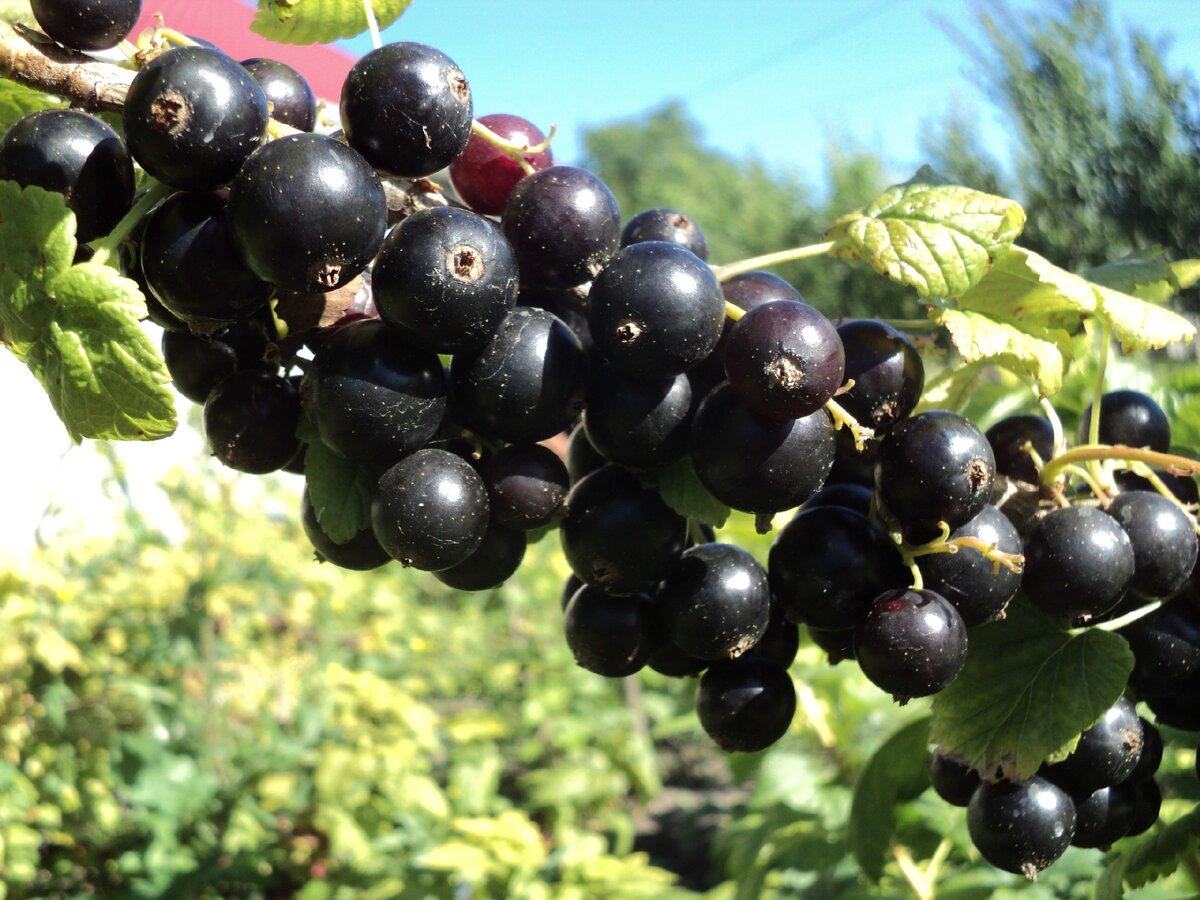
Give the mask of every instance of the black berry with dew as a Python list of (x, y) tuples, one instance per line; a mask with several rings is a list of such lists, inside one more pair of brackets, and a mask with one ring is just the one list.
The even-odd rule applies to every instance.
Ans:
[(372, 528), (382, 547), (405, 566), (430, 571), (446, 569), (466, 560), (482, 543), (489, 519), (487, 492), (482, 480), (471, 466), (455, 454), (440, 449), (424, 448), (409, 455), (386, 470), (379, 480), (371, 511)]
[(638, 379), (615, 371), (607, 364), (594, 370), (589, 378), (583, 422), (590, 444), (610, 461), (633, 468), (648, 469), (679, 459), (688, 453), (693, 401), (690, 381), (685, 374), (652, 379)]
[(929, 765), (931, 783), (938, 796), (952, 805), (960, 807), (967, 807), (975, 791), (982, 782), (978, 772), (959, 759), (946, 754), (939, 749), (932, 754)]
[(822, 506), (801, 511), (780, 530), (769, 552), (768, 569), (772, 592), (791, 618), (819, 629), (846, 631), (856, 627), (872, 600), (885, 592), (908, 584), (911, 577), (889, 537), (875, 524), (862, 514), (838, 506)]
[(698, 224), (686, 214), (670, 208), (656, 208), (641, 211), (626, 222), (621, 232), (620, 247), (648, 241), (665, 241), (683, 246), (702, 260), (707, 260), (708, 252), (707, 243), (703, 232)]
[(734, 324), (727, 338), (724, 351), (725, 369), (730, 383), (747, 406), (761, 415), (780, 421), (809, 415), (821, 408), (842, 385), (845, 364), (842, 342), (836, 329), (823, 314), (805, 303), (793, 301), (777, 301), (753, 308)]
[(748, 552), (731, 544), (705, 543), (687, 549), (674, 564), (659, 590), (656, 601), (672, 642), (691, 655), (708, 660), (730, 659), (742, 655), (765, 635), (769, 622), (771, 601), (766, 572)]
[(1160, 494), (1146, 491), (1126, 491), (1117, 495), (1107, 507), (1107, 513), (1116, 520), (1129, 537), (1135, 557), (1135, 567), (1130, 589), (1149, 598), (1170, 595), (1186, 584), (1195, 567), (1200, 547), (1191, 519), (1176, 503)]
[(509, 445), (482, 459), (477, 466), (488, 490), (492, 520), (508, 527), (521, 530), (532, 530), (554, 522), (564, 514), (566, 497), (571, 485), (566, 466), (561, 459), (544, 445), (526, 443)]
[[(1160, 452), (1166, 452), (1170, 448), (1171, 436), (1170, 424), (1165, 413), (1155, 400), (1142, 392), (1131, 390), (1118, 390), (1101, 395), (1099, 441), (1105, 444), (1145, 447)], [(1080, 444), (1089, 441), (1092, 407), (1089, 403), (1081, 418), (1079, 430)]]
[(456, 422), (486, 438), (514, 442), (547, 440), (567, 428), (579, 413), (585, 391), (587, 362), (577, 338), (558, 318), (546, 311), (517, 306), (503, 319), (494, 335), (480, 348), (455, 354), (450, 369), (452, 415)]
[(1077, 794), (1088, 794), (1103, 787), (1119, 784), (1133, 772), (1140, 758), (1143, 744), (1141, 721), (1131, 701), (1122, 696), (1114, 705), (1104, 712), (1098, 721), (1081, 734), (1077, 746), (1064, 760), (1044, 767), (1041, 774), (1058, 785)]
[(973, 795), (968, 806), (967, 820), (970, 837), (974, 845), (989, 863), (1003, 870), (1035, 879), (1038, 873), (1060, 858), (1070, 844), (1075, 830), (1076, 815), (1073, 801), (1069, 794), (1043, 778), (1034, 776), (1024, 781), (983, 782)]
[(909, 416), (919, 401), (924, 385), (924, 367), (916, 347), (906, 335), (886, 323), (870, 319), (860, 319), (842, 323), (836, 329), (844, 349), (845, 363), (844, 379), (854, 383), (845, 393), (838, 395), (837, 401), (861, 424), (882, 435), (896, 422)]
[(1025, 541), (1025, 563), (1022, 579), (1023, 592), (1038, 606), (1052, 615), (1074, 622), (1085, 623), (1109, 610), (1121, 600), (1133, 577), (1135, 566), (1135, 557), (1131, 542), (1116, 520), (1099, 509), (1088, 507), (1072, 507), (1052, 511), (1037, 523)]
[(1137, 802), (1135, 785), (1118, 785), (1098, 789), (1090, 794), (1073, 797), (1076, 810), (1076, 829), (1071, 844), (1076, 847), (1107, 849), (1129, 832), (1134, 820)]
[(522, 280), (545, 287), (564, 288), (580, 285), (595, 278), (619, 247), (620, 215), (618, 204), (611, 191), (599, 178), (583, 169), (567, 166), (554, 166), (528, 176), (517, 184), (506, 203), (501, 220), (503, 231), (516, 252)]
[[(763, 304), (781, 300), (803, 302), (802, 296), (790, 283), (769, 271), (753, 270), (733, 277), (721, 283), (723, 295), (727, 303), (737, 307), (745, 312)], [(703, 380), (710, 388), (726, 379), (724, 364), (724, 346), (735, 321), (727, 317), (723, 323), (722, 335), (712, 353), (690, 373)]]
[(752, 752), (768, 748), (786, 734), (795, 714), (796, 702), (795, 688), (785, 668), (758, 656), (741, 659), (719, 661), (711, 665), (701, 677), (697, 689), (696, 703), (699, 720), (705, 731), (721, 749), (730, 752)]
[(238, 246), (247, 264), (259, 277), (286, 290), (304, 293), (326, 292), (347, 284), (363, 271), (381, 247), (386, 229), (387, 209), (381, 181), (363, 158), (347, 145), (320, 134), (296, 134), (273, 140), (254, 153), (245, 163), (234, 182), (229, 197), (228, 212)]
[(950, 412), (937, 410), (910, 417), (895, 423), (880, 443), (875, 471), (876, 490), (883, 504), (892, 517), (900, 523), (906, 540), (912, 543), (923, 543), (938, 535), (940, 521), (954, 529), (972, 520), (990, 500), (995, 472), (994, 454), (983, 433), (966, 418)]
[(1181, 596), (1123, 627), (1119, 632), (1128, 643), (1134, 655), (1134, 665), (1129, 684), (1144, 698), (1174, 694), (1200, 674), (1200, 609), (1191, 597)]
[(68, 48), (84, 51), (104, 50), (114, 47), (132, 31), (141, 13), (142, 0), (31, 0), (30, 7), (39, 27), (53, 40)]
[(270, 106), (271, 118), (301, 131), (312, 132), (315, 124), (317, 107), (315, 95), (307, 81), (298, 71), (285, 63), (273, 59), (257, 57), (243, 60), (241, 64), (262, 88)]
[[(954, 605), (969, 628), (999, 617), (1021, 584), (1021, 573), (994, 562), (974, 546), (960, 547), (956, 553), (942, 552), (918, 557), (917, 562), (924, 579), (924, 586), (942, 595)], [(1017, 529), (1007, 517), (994, 506), (987, 504), (973, 519), (951, 531), (950, 540), (969, 538), (1003, 553), (1018, 555), (1022, 553), (1023, 543)]]
[(528, 540), (525, 532), (490, 520), (480, 545), (464, 561), (432, 573), (438, 581), (456, 590), (471, 591), (491, 590), (502, 586), (518, 569), (524, 557)]
[(1006, 417), (995, 424), (984, 433), (993, 449), (998, 474), (1030, 484), (1037, 484), (1039, 471), (1025, 445), (1030, 445), (1044, 463), (1054, 456), (1053, 429), (1049, 421), (1040, 415), (1021, 414)]
[(487, 342), (509, 311), (515, 306), (518, 289), (518, 273), (515, 255), (497, 225), (473, 212), (451, 207), (434, 207), (408, 216), (387, 235), (372, 270), (372, 285), (377, 308), (383, 321), (413, 335), (438, 353), (452, 353), (477, 348)]
[(668, 506), (657, 492), (643, 484), (626, 470), (610, 465), (588, 474), (573, 487), (567, 499), (567, 513), (559, 529), (565, 556), (573, 571), (586, 583), (612, 594), (627, 594), (654, 589), (668, 574), (684, 550), (687, 538), (687, 521)]
[(902, 702), (910, 698), (928, 696), (942, 690), (955, 680), (965, 664), (968, 644), (966, 627), (954, 606), (939, 594), (926, 589), (894, 589), (883, 593), (869, 603), (855, 629), (854, 645), (856, 658), (865, 675), (870, 681)]
[(772, 513), (796, 507), (822, 487), (833, 463), (835, 443), (832, 421), (824, 410), (791, 421), (779, 422), (760, 416), (746, 407), (727, 381), (711, 391), (696, 411), (691, 428), (691, 453), (698, 477), (714, 496), (735, 509), (756, 513)]
[[(526, 172), (507, 152), (473, 131), (464, 150), (450, 163), (449, 174), (452, 185), (462, 201), (473, 210), (483, 215), (500, 215), (516, 184), (525, 177)], [(479, 123), (501, 138), (517, 146), (534, 147), (545, 142), (547, 135), (523, 117), (509, 114), (491, 114), (479, 118)], [(553, 154), (549, 146), (535, 153), (521, 153), (522, 159), (537, 172), (553, 166)]]
[(191, 45), (170, 50), (144, 66), (132, 80), (122, 113), (125, 137), (134, 158), (150, 175), (176, 188), (193, 191), (213, 189), (233, 179), (253, 152), (261, 145), (269, 118), (266, 94), (252, 76), (234, 60), (219, 51)]
[(162, 305), (179, 319), (202, 329), (246, 316), (263, 306), (271, 295), (272, 287), (246, 265), (238, 249), (230, 223), (225, 199), (216, 192), (178, 192), (150, 212), (140, 243), (141, 271), (146, 284)]
[(575, 592), (567, 604), (564, 614), (564, 629), (567, 643), (579, 667), (606, 677), (621, 677), (633, 674), (643, 668), (663, 641), (655, 615), (651, 595), (643, 593), (626, 596), (611, 595), (596, 587), (585, 585)]
[(336, 329), (317, 347), (301, 388), (306, 410), (323, 442), (339, 455), (358, 463), (387, 465), (424, 446), (439, 430), (447, 408), (447, 387), (444, 369), (436, 354), (416, 346), (391, 332), (381, 321), (363, 320)]
[(721, 335), (725, 307), (721, 288), (711, 269), (691, 252), (677, 244), (658, 241), (634, 244), (620, 250), (593, 281), (588, 304), (588, 324), (597, 348), (618, 370), (634, 377), (648, 378), (675, 375), (694, 367), (711, 353)]
[(465, 148), (471, 133), (473, 106), (469, 81), (455, 62), (439, 50), (418, 42), (395, 42), (370, 51), (353, 65), (342, 86), (340, 112), (346, 141), (376, 169), (403, 178), (427, 177), (450, 164)]
[(249, 371), (233, 374), (218, 384), (206, 398), (203, 417), (204, 434), (213, 455), (226, 466), (246, 473), (261, 474), (278, 470), (291, 461), (299, 447), (296, 431), (301, 413), (299, 397), (294, 385), (286, 379), (267, 372)]
[(134, 192), (134, 176), (132, 159), (122, 138), (103, 121), (87, 113), (71, 110), (42, 110), (25, 116), (11, 126), (0, 141), (0, 180), (15, 181), (23, 187), (36, 186), (45, 190), (62, 194), (76, 218), (76, 241), (86, 242), (108, 233), (131, 208)]
[(306, 489), (303, 494), (301, 504), (301, 522), (306, 535), (313, 547), (318, 561), (327, 562), (340, 568), (357, 571), (364, 571), (376, 569), (391, 561), (391, 557), (383, 550), (369, 525), (348, 540), (340, 543), (333, 540), (322, 526), (318, 518), (317, 511), (312, 502), (310, 492)]

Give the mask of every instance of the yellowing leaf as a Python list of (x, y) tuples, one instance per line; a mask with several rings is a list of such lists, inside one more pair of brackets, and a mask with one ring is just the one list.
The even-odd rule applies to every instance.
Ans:
[(964, 293), (983, 278), (994, 261), (1011, 245), (1024, 227), (1025, 215), (1019, 204), (1009, 199), (944, 182), (925, 166), (910, 181), (887, 189), (859, 214), (839, 218), (825, 234), (834, 244), (831, 254), (844, 259), (862, 259), (887, 278), (913, 286), (923, 298), (952, 297)]
[(53, 627), (46, 625), (38, 625), (35, 630), (32, 650), (34, 657), (53, 673), (61, 673), (65, 668), (81, 672), (86, 671), (86, 665), (77, 646), (67, 640)]
[[(251, 24), (251, 30), (273, 41), (295, 44), (327, 43), (342, 38), (353, 37), (368, 30), (368, 25), (362, 0), (259, 0), (257, 13)], [(372, 0), (372, 6), (380, 28), (387, 27), (400, 17), (413, 0)]]
[[(1061, 388), (1065, 364), (1062, 348), (1063, 342), (1037, 337), (1012, 325), (996, 321), (980, 313), (952, 310), (941, 310), (934, 319), (948, 329), (955, 347), (967, 363), (985, 362), (1005, 367), (1034, 382), (1042, 396), (1051, 396)], [(1048, 331), (1049, 337), (1059, 337)]]
[(1102, 287), (1096, 287), (1099, 300), (1099, 312), (1110, 324), (1114, 335), (1127, 353), (1151, 349), (1160, 349), (1171, 343), (1194, 340), (1196, 329), (1188, 320), (1168, 309), (1120, 292)]

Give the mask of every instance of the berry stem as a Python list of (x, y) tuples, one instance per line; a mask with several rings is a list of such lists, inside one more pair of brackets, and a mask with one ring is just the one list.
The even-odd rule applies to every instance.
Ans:
[(745, 310), (738, 306), (726, 300), (725, 305), (725, 314), (728, 319), (735, 322), (741, 319), (745, 314)]
[(363, 0), (363, 5), (372, 44), (374, 49), (379, 49), (383, 46), (377, 19), (372, 4), (372, 0)]
[(1065, 449), (1065, 439), (1061, 420), (1048, 397), (1040, 397), (1039, 403), (1052, 429), (1052, 457), (1058, 457)]
[(1181, 501), (1152, 469), (1140, 462), (1134, 462), (1129, 465), (1130, 470), (1149, 481), (1156, 491), (1180, 508), (1187, 517), (1194, 531), (1200, 536), (1200, 522), (1197, 518), (1196, 511)]
[[(1106, 318), (1100, 317), (1101, 327), (1097, 357), (1097, 369), (1093, 389), (1093, 398), (1091, 415), (1089, 423), (1088, 444), (1099, 445), (1101, 410), (1108, 351), (1111, 340), (1111, 326)], [(1102, 485), (1111, 487), (1111, 477), (1105, 466), (1098, 461), (1090, 461), (1089, 467), (1095, 479)]]
[(1160, 608), (1164, 601), (1157, 600), (1116, 618), (1093, 625), (1082, 626), (1071, 630), (1071, 634), (1082, 634), (1089, 630), (1096, 629), (1107, 631), (1116, 631), (1138, 620)]
[(723, 265), (711, 267), (720, 282), (724, 282), (739, 274), (788, 262), (824, 255), (832, 249), (834, 242), (825, 242), (771, 253)]
[(1072, 448), (1048, 462), (1042, 470), (1040, 477), (1040, 486), (1051, 487), (1064, 470), (1076, 463), (1108, 460), (1143, 463), (1162, 468), (1175, 474), (1188, 475), (1200, 474), (1200, 462), (1186, 457), (1139, 448), (1089, 443)]
[(477, 120), (472, 120), (471, 132), (501, 150), (516, 162), (528, 176), (536, 170), (524, 157), (541, 153), (549, 147), (557, 132), (557, 124), (552, 124), (544, 141), (532, 146), (527, 144), (517, 144), (502, 137)]
[(1075, 475), (1083, 480), (1102, 505), (1106, 507), (1111, 498), (1111, 493), (1093, 477), (1093, 473), (1084, 467), (1071, 465), (1065, 468), (1064, 472)]
[(856, 449), (861, 452), (864, 448), (866, 441), (874, 438), (875, 434), (873, 430), (862, 425), (838, 403), (832, 398), (826, 401), (825, 406), (833, 420), (834, 430), (839, 430), (844, 427), (848, 427), (853, 437)]
[(91, 243), (94, 253), (91, 262), (100, 265), (111, 265), (117, 268), (116, 252), (120, 246), (130, 235), (139, 222), (149, 213), (151, 209), (172, 192), (172, 188), (160, 182), (150, 180), (145, 189), (129, 211), (117, 224), (110, 233)]
[(932, 882), (925, 872), (918, 866), (906, 848), (899, 844), (893, 844), (891, 848), (892, 855), (906, 881), (912, 890), (917, 900), (934, 900), (935, 895)]

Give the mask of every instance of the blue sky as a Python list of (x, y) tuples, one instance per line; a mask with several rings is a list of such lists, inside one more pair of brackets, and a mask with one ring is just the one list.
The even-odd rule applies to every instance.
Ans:
[[(982, 133), (1003, 159), (1007, 139), (998, 117), (969, 76), (970, 60), (937, 23), (939, 16), (970, 32), (973, 19), (967, 0), (720, 0), (612, 0), (584, 3), (577, 0), (415, 0), (404, 16), (384, 33), (384, 40), (416, 40), (434, 45), (455, 59), (471, 80), (477, 115), (504, 111), (526, 116), (540, 125), (559, 124), (556, 159), (577, 162), (581, 129), (640, 114), (671, 99), (680, 99), (703, 128), (707, 143), (735, 155), (755, 154), (775, 166), (790, 167), (813, 186), (821, 186), (828, 143), (836, 139), (880, 153), (897, 176), (906, 177), (921, 163), (917, 139), (923, 120), (940, 119), (953, 101), (978, 113)], [(1200, 0), (1118, 0), (1110, 5), (1117, 22), (1131, 22), (1156, 35), (1175, 35), (1166, 59), (1175, 67), (1200, 59)], [(365, 35), (347, 44), (359, 55), (371, 47)], [(1018, 11), (1049, 5), (1013, 0)]]

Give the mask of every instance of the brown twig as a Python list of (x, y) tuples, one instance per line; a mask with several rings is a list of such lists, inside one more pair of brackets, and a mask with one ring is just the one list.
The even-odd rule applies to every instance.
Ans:
[(82, 54), (62, 48), (52, 43), (37, 42), (11, 26), (0, 23), (0, 76), (34, 89), (69, 99), (74, 107), (92, 111), (119, 111), (122, 107), (135, 72), (116, 65), (100, 62)]

